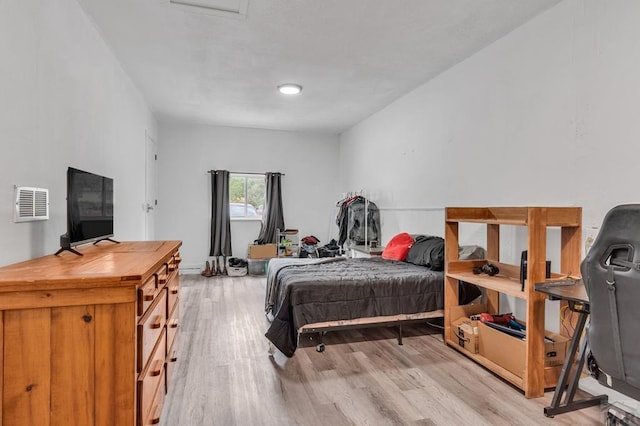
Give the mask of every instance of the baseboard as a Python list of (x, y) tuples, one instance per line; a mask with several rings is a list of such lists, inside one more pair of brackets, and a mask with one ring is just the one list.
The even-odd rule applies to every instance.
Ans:
[(198, 264), (180, 264), (179, 269), (180, 274), (182, 275), (195, 274), (199, 274), (202, 270), (202, 265)]

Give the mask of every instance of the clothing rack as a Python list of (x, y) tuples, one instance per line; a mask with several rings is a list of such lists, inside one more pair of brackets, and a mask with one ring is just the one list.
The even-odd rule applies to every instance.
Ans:
[(341, 199), (337, 202), (336, 203), (336, 207), (340, 206), (342, 203), (351, 198), (355, 197), (360, 196), (366, 199), (368, 198), (365, 195), (365, 190), (362, 190), (358, 191), (342, 193)]
[[(345, 202), (355, 197), (361, 197), (364, 201), (364, 243), (366, 247), (370, 243), (369, 238), (369, 223), (368, 219), (369, 215), (369, 207), (370, 201), (364, 189), (362, 189), (358, 191), (350, 191), (342, 194), (341, 199), (336, 203), (336, 207), (340, 206)], [(350, 223), (351, 219), (349, 215), (347, 218), (347, 223)], [(378, 225), (378, 239), (380, 234), (379, 223)], [(350, 215), (350, 209), (347, 214)], [(346, 240), (349, 241), (349, 238)]]

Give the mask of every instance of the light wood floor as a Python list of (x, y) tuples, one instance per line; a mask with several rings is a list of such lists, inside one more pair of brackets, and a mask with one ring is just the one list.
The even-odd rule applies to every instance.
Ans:
[(181, 278), (179, 357), (162, 417), (162, 426), (231, 425), (539, 425), (547, 424), (588, 425), (603, 424), (603, 408), (594, 407), (549, 418), (544, 417), (543, 407), (549, 404), (553, 393), (548, 393), (542, 398), (527, 400), (520, 391), (444, 344), (440, 333), (424, 325), (405, 328), (404, 346), (397, 345), (394, 329), (384, 328), (333, 332), (325, 336), (326, 352), (315, 352), (315, 343), (306, 339), (291, 359), (277, 352), (274, 356), (269, 356), (269, 344), (264, 335), (268, 323), (263, 312), (265, 279), (256, 277), (225, 278), (207, 278), (187, 275)]

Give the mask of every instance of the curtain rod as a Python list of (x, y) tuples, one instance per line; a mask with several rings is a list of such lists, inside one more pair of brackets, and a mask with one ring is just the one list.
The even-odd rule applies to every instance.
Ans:
[[(249, 172), (242, 172), (230, 171), (229, 173), (235, 174), (246, 175), (264, 175), (267, 173)], [(206, 172), (210, 174), (214, 172), (214, 170), (209, 170), (210, 171)], [(285, 173), (280, 173), (281, 176), (285, 176)]]

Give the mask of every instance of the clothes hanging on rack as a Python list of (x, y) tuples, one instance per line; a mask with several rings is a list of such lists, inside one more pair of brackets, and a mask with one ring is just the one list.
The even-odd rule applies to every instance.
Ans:
[(371, 202), (361, 195), (356, 195), (344, 199), (337, 203), (340, 208), (336, 219), (336, 223), (339, 228), (339, 236), (338, 245), (342, 247), (346, 241), (350, 241), (353, 245), (365, 245), (370, 241), (379, 241), (379, 224), (380, 222), (379, 211), (375, 203)]

